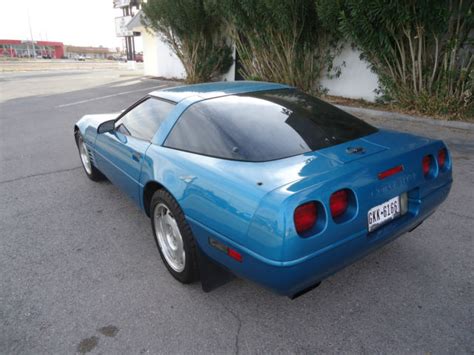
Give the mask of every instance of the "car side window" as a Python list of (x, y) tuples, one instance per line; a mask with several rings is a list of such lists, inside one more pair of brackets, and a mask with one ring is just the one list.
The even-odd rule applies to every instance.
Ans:
[(150, 141), (157, 131), (160, 125), (166, 118), (175, 105), (169, 102), (153, 98), (149, 98), (139, 104), (128, 112), (117, 121), (116, 126), (116, 130), (124, 134), (140, 139)]

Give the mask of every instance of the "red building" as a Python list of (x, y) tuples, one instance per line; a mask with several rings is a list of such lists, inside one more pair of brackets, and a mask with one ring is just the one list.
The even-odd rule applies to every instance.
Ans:
[(41, 41), (36, 41), (8, 40), (0, 39), (0, 56), (15, 57), (32, 57), (41, 56), (54, 58), (59, 59), (64, 56), (64, 47), (63, 43), (59, 42)]

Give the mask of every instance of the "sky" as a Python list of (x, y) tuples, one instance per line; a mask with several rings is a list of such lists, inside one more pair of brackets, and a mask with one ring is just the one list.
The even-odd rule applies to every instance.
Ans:
[(0, 9), (2, 9), (2, 15), (0, 19), (0, 39), (31, 39), (28, 23), (28, 14), (29, 12), (34, 41), (45, 40), (62, 42), (69, 45), (88, 46), (101, 46), (113, 48), (122, 46), (122, 39), (115, 37), (114, 18), (121, 16), (121, 10), (113, 9), (113, 0), (0, 0)]

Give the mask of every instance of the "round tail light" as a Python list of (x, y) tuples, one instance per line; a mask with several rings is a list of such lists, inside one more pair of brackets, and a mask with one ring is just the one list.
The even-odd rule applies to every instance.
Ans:
[(346, 211), (348, 206), (349, 194), (347, 189), (343, 189), (335, 192), (331, 195), (330, 200), (330, 208), (332, 217), (335, 218), (342, 215)]
[(297, 233), (301, 234), (313, 228), (317, 220), (317, 205), (313, 202), (309, 202), (311, 203), (306, 203), (299, 206), (295, 209), (294, 214), (294, 222)]
[(438, 161), (438, 165), (440, 169), (443, 169), (445, 167), (446, 163), (447, 156), (447, 152), (446, 148), (442, 148), (444, 149), (439, 150), (437, 159)]
[(431, 169), (433, 164), (433, 160), (431, 156), (432, 155), (428, 155), (424, 157), (422, 161), (422, 167), (424, 176), (427, 176), (429, 173)]

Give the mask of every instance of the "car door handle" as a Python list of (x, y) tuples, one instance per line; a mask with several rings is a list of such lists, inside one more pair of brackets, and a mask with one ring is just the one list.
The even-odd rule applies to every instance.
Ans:
[(132, 155), (132, 159), (138, 162), (139, 162), (142, 156), (141, 154), (137, 152), (133, 152)]

